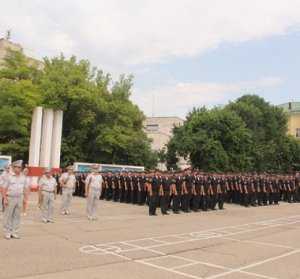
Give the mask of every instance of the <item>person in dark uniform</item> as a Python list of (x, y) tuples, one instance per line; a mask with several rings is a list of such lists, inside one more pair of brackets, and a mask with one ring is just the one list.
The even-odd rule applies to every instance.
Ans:
[(207, 185), (208, 187), (207, 180), (207, 176), (203, 175), (202, 174), (199, 178), (198, 185), (199, 183), (200, 189), (200, 194), (199, 207), (200, 207), (202, 211), (207, 211), (207, 192), (208, 190)]
[(119, 173), (117, 173), (113, 175), (112, 184), (112, 192), (113, 190), (112, 197), (113, 201), (115, 202), (119, 201), (120, 185), (120, 178)]
[(217, 198), (216, 196), (218, 207), (221, 211), (222, 210), (224, 209), (224, 205), (226, 192), (228, 186), (227, 182), (225, 178), (225, 176), (221, 176), (218, 178), (217, 185)]
[(144, 201), (143, 196), (145, 196), (144, 189), (145, 191), (145, 185), (144, 187), (145, 181), (145, 179), (143, 173), (137, 173), (137, 203), (138, 205), (142, 205), (144, 204), (143, 199)]
[(123, 203), (125, 202), (125, 191), (127, 187), (126, 184), (126, 176), (125, 172), (122, 172), (120, 176), (120, 192), (119, 190), (120, 198), (120, 202)]
[(125, 202), (127, 203), (131, 203), (131, 194), (133, 190), (133, 185), (132, 176), (131, 172), (128, 172), (126, 176), (126, 182), (125, 197), (126, 197)]
[(200, 190), (201, 192), (200, 176), (196, 174), (195, 173), (194, 179), (194, 183), (192, 189), (192, 196), (193, 194), (192, 203), (192, 209), (194, 212), (198, 212), (200, 207)]
[(296, 189), (295, 188), (296, 200), (298, 202), (300, 202), (300, 173), (296, 173), (295, 178), (295, 187)]
[(183, 197), (182, 199), (183, 193), (183, 176), (181, 173), (177, 173), (177, 174), (175, 177), (175, 185), (176, 191), (173, 192), (177, 194), (174, 194), (173, 197), (173, 211), (175, 214), (179, 214), (180, 213), (180, 209), (182, 209), (182, 203)]
[(100, 200), (104, 200), (106, 195), (107, 185), (107, 174), (103, 173), (100, 175), (102, 175), (103, 181), (102, 188), (101, 186)]
[(109, 171), (106, 177), (106, 186), (105, 199), (108, 201), (112, 199), (112, 195), (113, 189), (112, 190), (113, 179), (111, 171), (110, 173)]
[(156, 216), (156, 210), (158, 203), (158, 198), (160, 187), (162, 183), (161, 179), (158, 172), (155, 172), (152, 178), (150, 178), (148, 186), (149, 186), (148, 190), (149, 196), (149, 215), (152, 216)]
[(137, 204), (138, 202), (138, 191), (139, 185), (138, 187), (139, 181), (139, 179), (137, 173), (133, 173), (132, 178), (132, 182), (131, 199), (131, 203), (133, 204)]
[(170, 193), (172, 181), (168, 173), (167, 173), (162, 177), (159, 194), (160, 206), (162, 215), (169, 215), (168, 210), (170, 195)]
[(191, 170), (188, 169), (185, 173), (184, 181), (183, 186), (183, 199), (182, 210), (187, 213), (191, 212), (190, 211), (190, 205), (192, 197), (192, 193), (193, 183), (194, 185), (193, 177), (191, 173)]

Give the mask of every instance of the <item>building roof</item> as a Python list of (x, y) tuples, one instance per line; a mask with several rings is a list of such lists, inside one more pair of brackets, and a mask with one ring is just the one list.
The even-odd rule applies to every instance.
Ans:
[(300, 102), (289, 102), (287, 103), (286, 103), (278, 105), (279, 107), (283, 108), (284, 111), (288, 113), (300, 113)]

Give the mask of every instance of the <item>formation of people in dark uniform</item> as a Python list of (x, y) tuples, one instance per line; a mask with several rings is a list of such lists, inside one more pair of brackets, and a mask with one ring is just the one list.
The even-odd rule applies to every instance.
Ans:
[[(149, 215), (155, 217), (157, 208), (160, 208), (161, 214), (166, 215), (170, 212), (177, 214), (183, 212), (187, 213), (193, 211), (224, 210), (224, 203), (229, 203), (238, 204), (246, 207), (255, 206), (278, 205), (280, 201), (292, 203), (295, 202), (300, 202), (300, 175), (258, 174), (228, 174), (206, 173), (189, 169), (181, 172), (161, 172), (157, 171), (146, 173), (134, 173), (130, 172), (114, 173), (102, 173), (104, 181), (100, 198), (109, 201), (134, 204), (142, 206), (149, 205)], [(76, 174), (77, 182), (74, 195), (85, 197), (85, 180), (87, 173)]]

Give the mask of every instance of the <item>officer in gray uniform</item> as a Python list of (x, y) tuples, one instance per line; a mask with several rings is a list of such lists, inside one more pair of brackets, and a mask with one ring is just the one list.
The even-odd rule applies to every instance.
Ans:
[(70, 166), (68, 167), (67, 168), (67, 172), (63, 173), (60, 178), (59, 181), (62, 188), (62, 197), (61, 214), (66, 215), (70, 214), (70, 210), (69, 210), (71, 203), (72, 197), (75, 189), (76, 183), (76, 178), (74, 174), (73, 167), (74, 166)]
[(22, 173), (22, 160), (20, 160), (12, 163), (13, 171), (12, 173), (8, 175), (4, 183), (3, 188), (3, 195), (5, 207), (3, 223), (4, 231), (6, 239), (14, 238), (16, 239), (20, 238), (18, 232), (20, 224), (21, 214), (23, 203), (23, 198), (27, 198), (29, 190), (26, 177)]
[(0, 212), (3, 212), (4, 210), (4, 202), (3, 193), (2, 195), (3, 191), (3, 186), (5, 183), (7, 177), (9, 173), (9, 169), (8, 165), (4, 167), (4, 171), (3, 172), (0, 176)]
[(39, 191), (41, 196), (42, 204), (41, 211), (42, 209), (42, 221), (45, 223), (49, 223), (49, 222), (53, 223), (54, 203), (54, 201), (56, 198), (57, 183), (55, 178), (52, 176), (50, 168), (46, 168), (44, 172), (44, 175), (40, 178), (39, 183)]
[(102, 176), (99, 172), (99, 167), (97, 164), (93, 164), (91, 168), (91, 172), (87, 177), (85, 182), (86, 184), (86, 191), (85, 191), (87, 199), (87, 216), (89, 220), (96, 220), (97, 218), (96, 216), (97, 204), (99, 201), (102, 188), (103, 180)]

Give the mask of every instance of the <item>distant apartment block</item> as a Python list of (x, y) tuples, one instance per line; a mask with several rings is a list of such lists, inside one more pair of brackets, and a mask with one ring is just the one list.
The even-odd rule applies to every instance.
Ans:
[(148, 136), (148, 137), (152, 139), (152, 149), (156, 151), (158, 151), (164, 148), (169, 141), (172, 136), (172, 130), (174, 126), (178, 126), (183, 124), (184, 120), (178, 117), (148, 117), (145, 122), (145, 129)]
[(288, 115), (288, 134), (289, 134), (295, 137), (300, 140), (300, 102), (291, 102), (287, 103), (279, 105), (280, 108), (281, 106)]
[[(184, 120), (178, 117), (147, 117), (144, 124), (146, 134), (152, 141), (152, 149), (156, 151), (163, 150), (161, 149), (166, 148), (167, 143), (168, 143), (172, 136), (172, 131), (175, 126), (179, 126), (183, 124)], [(178, 166), (181, 170), (190, 166), (183, 158), (179, 158)], [(164, 171), (167, 167), (163, 164), (159, 164), (158, 168)]]

